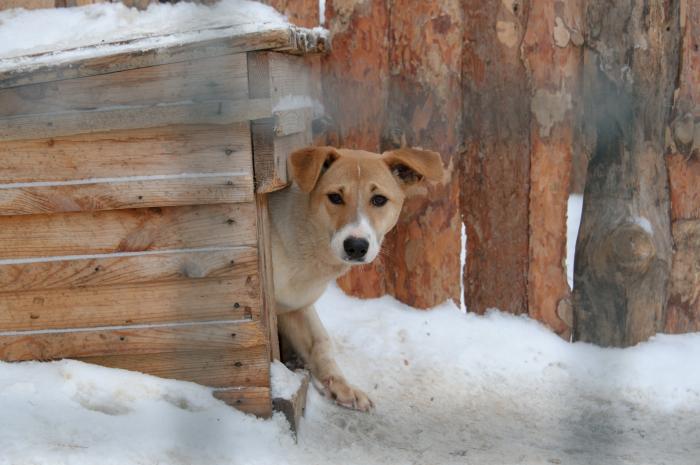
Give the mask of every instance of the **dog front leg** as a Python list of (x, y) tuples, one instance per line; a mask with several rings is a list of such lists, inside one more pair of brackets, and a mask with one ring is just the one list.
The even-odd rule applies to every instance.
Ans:
[(278, 314), (278, 329), (282, 335), (308, 366), (312, 374), (323, 386), (324, 393), (332, 398), (342, 406), (368, 412), (374, 405), (365, 393), (351, 385), (347, 382), (334, 359), (333, 354), (332, 343), (313, 306), (309, 306), (299, 310)]

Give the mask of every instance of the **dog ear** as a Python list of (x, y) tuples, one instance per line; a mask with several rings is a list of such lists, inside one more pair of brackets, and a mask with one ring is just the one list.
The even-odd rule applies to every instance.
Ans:
[(382, 154), (383, 159), (399, 182), (404, 187), (417, 183), (424, 179), (431, 181), (440, 181), (443, 176), (443, 166), (441, 158), (437, 152), (408, 148), (401, 148), (395, 150), (387, 151)]
[(333, 147), (323, 146), (325, 147), (309, 147), (295, 151), (289, 156), (289, 163), (291, 170), (291, 176), (300, 188), (306, 193), (311, 192), (317, 183), (322, 173), (329, 168), (332, 163), (341, 156)]

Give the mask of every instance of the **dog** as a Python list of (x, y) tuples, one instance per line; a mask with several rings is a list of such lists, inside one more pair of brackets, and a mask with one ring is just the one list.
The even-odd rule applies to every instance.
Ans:
[(269, 203), (273, 277), (278, 325), (281, 338), (301, 357), (325, 395), (335, 400), (340, 406), (368, 412), (374, 405), (365, 393), (348, 383), (334, 360), (331, 341), (315, 311), (314, 304), (331, 282), (347, 272), (350, 267), (370, 263), (378, 256), (384, 236), (396, 225), (408, 189), (424, 180), (440, 181), (444, 173), (440, 155), (431, 151), (403, 148), (379, 154), (356, 150), (336, 149), (332, 147), (309, 147), (291, 153), (287, 162), (293, 185), (270, 195)]

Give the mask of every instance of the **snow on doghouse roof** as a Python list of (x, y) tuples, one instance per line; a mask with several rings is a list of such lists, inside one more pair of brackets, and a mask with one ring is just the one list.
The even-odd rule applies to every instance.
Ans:
[(256, 40), (251, 41), (248, 50), (267, 48), (286, 48), (297, 52), (320, 51), (325, 47), (328, 32), (320, 28), (309, 30), (290, 25), (285, 17), (271, 7), (254, 1), (242, 0), (224, 0), (211, 6), (183, 2), (175, 4), (151, 4), (145, 11), (129, 8), (120, 3), (106, 3), (73, 8), (33, 10), (16, 9), (0, 12), (0, 73), (43, 68), (129, 52), (143, 52), (195, 43), (202, 43), (235, 37), (256, 36)]

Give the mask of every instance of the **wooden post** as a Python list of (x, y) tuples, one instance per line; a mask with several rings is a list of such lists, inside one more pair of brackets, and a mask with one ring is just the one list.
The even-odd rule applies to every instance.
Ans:
[(584, 56), (584, 120), (595, 142), (585, 187), (584, 208), (577, 246), (574, 283), (574, 339), (592, 342), (606, 346), (629, 346), (646, 339), (663, 328), (671, 263), (672, 243), (670, 229), (668, 182), (664, 160), (664, 138), (677, 78), (680, 39), (679, 0), (614, 2), (592, 0), (586, 3), (585, 25), (587, 47)]
[(669, 176), (671, 200), (672, 232), (675, 247), (665, 330), (672, 333), (700, 331), (700, 271), (698, 267), (700, 258), (700, 0), (688, 0), (681, 12), (681, 22), (683, 26), (683, 40), (681, 58), (680, 86), (675, 100), (668, 148), (667, 165)]
[[(331, 145), (379, 152), (382, 127), (385, 119), (388, 90), (389, 61), (387, 52), (389, 28), (388, 6), (385, 0), (376, 0), (369, 2), (351, 2), (335, 0), (328, 0), (326, 6), (326, 27), (331, 31), (333, 52), (322, 59), (324, 103), (326, 114), (333, 122), (328, 135), (328, 143)], [(353, 270), (337, 282), (348, 293), (366, 298), (384, 295), (386, 290), (384, 257), (379, 257), (372, 265)]]
[(390, 4), (389, 83), (389, 96), (386, 113), (388, 122), (383, 131), (382, 149), (396, 148), (405, 143), (410, 146), (421, 146), (441, 153), (447, 173), (442, 183), (424, 187), (408, 194), (402, 214), (387, 247), (389, 263), (387, 281), (388, 292), (400, 300), (418, 308), (432, 307), (452, 298), (459, 303), (460, 285), (460, 224), (457, 152), (461, 141), (461, 107), (460, 90), (462, 29), (460, 1), (391, 0)]
[(463, 93), (463, 115), (466, 152), (462, 155), (461, 210), (468, 237), (466, 268), (464, 274), (465, 303), (470, 311), (481, 313), (491, 307), (514, 313), (527, 313), (528, 239), (528, 199), (530, 172), (530, 94), (527, 71), (521, 59), (521, 46), (530, 9), (530, 1), (497, 1), (465, 0), (464, 4)]
[(582, 63), (581, 0), (572, 0), (567, 2), (541, 1), (532, 3), (522, 48), (531, 87), (531, 124), (530, 137), (531, 145), (530, 164), (529, 225), (530, 232), (529, 245), (528, 302), (529, 312), (532, 317), (545, 323), (568, 340), (573, 316), (566, 274), (567, 209), (572, 165), (572, 154), (576, 146), (576, 117), (575, 102), (580, 101), (579, 77)]

